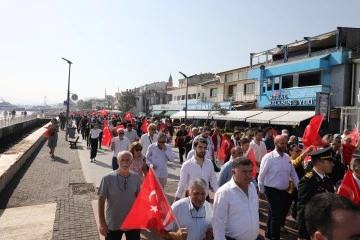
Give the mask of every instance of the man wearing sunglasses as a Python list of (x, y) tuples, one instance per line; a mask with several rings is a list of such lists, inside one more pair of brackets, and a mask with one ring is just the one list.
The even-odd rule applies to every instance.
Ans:
[(180, 200), (176, 202), (172, 205), (172, 209), (175, 216), (179, 225), (174, 221), (163, 230), (161, 231), (160, 235), (165, 239), (203, 239), (208, 240), (213, 239), (211, 224), (212, 217), (213, 215), (213, 211), (210, 203), (205, 200), (207, 193), (207, 184), (205, 180), (201, 178), (195, 178), (190, 180), (188, 188), (189, 193), (189, 197)]
[(163, 188), (164, 189), (167, 182), (168, 171), (167, 164), (168, 161), (174, 161), (175, 157), (175, 156), (170, 145), (166, 143), (166, 136), (163, 132), (158, 135), (157, 141), (156, 143), (152, 143), (148, 148), (146, 154), (146, 162), (148, 166), (153, 168), (157, 177), (158, 177), (160, 183)]
[[(99, 224), (100, 222), (99, 230), (102, 235), (106, 237), (106, 240), (115, 240), (122, 239), (122, 236), (125, 232), (126, 239), (135, 240), (140, 240), (140, 229), (134, 229), (126, 231), (120, 230), (120, 227), (128, 214), (140, 190), (140, 178), (138, 174), (130, 171), (130, 167), (133, 160), (132, 154), (128, 151), (120, 151), (117, 159), (119, 168), (103, 177), (100, 185), (98, 194), (99, 196), (98, 206)], [(105, 211), (105, 202), (107, 203)]]
[(119, 137), (113, 137), (111, 143), (111, 150), (113, 151), (112, 166), (113, 170), (115, 170), (119, 168), (119, 166), (117, 162), (117, 156), (120, 151), (130, 150), (130, 143), (128, 139), (124, 136), (124, 129), (121, 129), (121, 128), (117, 130), (118, 136)]

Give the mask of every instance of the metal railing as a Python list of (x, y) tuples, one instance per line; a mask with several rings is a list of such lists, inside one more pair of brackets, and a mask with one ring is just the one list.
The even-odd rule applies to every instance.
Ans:
[(240, 92), (240, 93), (224, 95), (222, 94), (220, 94), (215, 97), (207, 97), (206, 101), (207, 100), (211, 102), (215, 102), (232, 101), (252, 101), (257, 99), (257, 92), (256, 92), (249, 94), (245, 94)]
[(6, 117), (2, 116), (0, 118), (0, 128), (1, 128), (13, 125), (19, 123), (31, 120), (40, 117), (38, 114), (31, 114), (31, 115), (9, 116)]

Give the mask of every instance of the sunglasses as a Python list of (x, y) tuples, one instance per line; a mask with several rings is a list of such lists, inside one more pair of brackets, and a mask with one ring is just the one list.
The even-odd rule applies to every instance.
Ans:
[(158, 143), (165, 143), (165, 141), (158, 141)]
[(148, 129), (152, 131), (156, 131), (156, 129)]
[(138, 148), (136, 149), (134, 150), (136, 151), (142, 151), (142, 148)]
[(120, 135), (124, 135), (124, 133), (117, 133)]
[(301, 150), (297, 150), (296, 153), (301, 153), (302, 151)]

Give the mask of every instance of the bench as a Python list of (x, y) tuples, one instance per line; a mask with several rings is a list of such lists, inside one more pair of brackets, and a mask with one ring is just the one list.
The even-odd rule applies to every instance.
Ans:
[(78, 137), (74, 140), (76, 141), (69, 140), (70, 148), (73, 149), (77, 149), (77, 145), (79, 138), (79, 136), (76, 136)]

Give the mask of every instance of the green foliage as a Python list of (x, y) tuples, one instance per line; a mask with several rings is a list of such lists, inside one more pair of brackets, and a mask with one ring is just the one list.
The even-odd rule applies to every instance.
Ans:
[(124, 112), (130, 111), (134, 106), (136, 106), (137, 97), (136, 97), (134, 92), (130, 91), (125, 91), (127, 92), (123, 92), (119, 100), (118, 99), (119, 103), (120, 109)]
[(79, 110), (83, 110), (84, 109), (85, 101), (81, 99), (77, 101), (77, 107)]
[(88, 100), (84, 102), (84, 106), (82, 110), (92, 110), (92, 101), (90, 100)]

